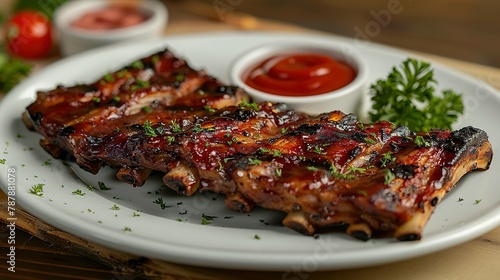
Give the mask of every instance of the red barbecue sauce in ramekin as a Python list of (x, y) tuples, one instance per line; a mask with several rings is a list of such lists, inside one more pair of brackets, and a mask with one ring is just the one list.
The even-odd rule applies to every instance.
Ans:
[(129, 27), (132, 26), (137, 25), (147, 20), (151, 15), (134, 6), (120, 5), (114, 4), (116, 5), (110, 5), (99, 9), (88, 11), (71, 23), (72, 26), (78, 28), (91, 31), (104, 30), (109, 30)]
[(352, 82), (356, 76), (356, 71), (349, 65), (328, 55), (312, 53), (296, 53), (298, 54), (277, 55), (266, 59), (250, 69), (245, 74), (243, 79), (247, 85), (260, 91), (283, 96), (302, 96), (317, 95), (333, 91), (341, 88)]

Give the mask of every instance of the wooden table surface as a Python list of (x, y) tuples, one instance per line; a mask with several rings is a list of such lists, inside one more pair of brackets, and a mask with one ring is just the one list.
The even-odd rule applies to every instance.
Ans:
[[(17, 227), (23, 230), (16, 233), (16, 273), (9, 272), (6, 266), (8, 245), (6, 241), (8, 234), (7, 227), (0, 227), (0, 246), (2, 246), (0, 279), (149, 279), (153, 278), (166, 279), (330, 279), (334, 277), (352, 279), (368, 278), (373, 279), (447, 279), (497, 279), (500, 274), (500, 227), (476, 239), (433, 254), (390, 264), (358, 269), (304, 273), (293, 275), (287, 275), (281, 272), (239, 271), (188, 266), (147, 259), (108, 249), (58, 230), (42, 222), (32, 215), (18, 210)], [(229, 12), (223, 21), (214, 11), (212, 6), (189, 2), (168, 2), (170, 15), (169, 25), (165, 32), (165, 36), (198, 32), (246, 30), (270, 30), (291, 32), (322, 33), (282, 23), (259, 19), (246, 15)], [(493, 68), (422, 53), (417, 53), (432, 62), (441, 63), (476, 77), (500, 89), (500, 69)], [(5, 221), (7, 217), (7, 204), (5, 194), (0, 193), (0, 220)], [(52, 58), (36, 62), (36, 70), (59, 58), (56, 53)]]

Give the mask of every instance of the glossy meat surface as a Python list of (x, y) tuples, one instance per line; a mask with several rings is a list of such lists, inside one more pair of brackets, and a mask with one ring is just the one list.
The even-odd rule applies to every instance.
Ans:
[(423, 229), (435, 207), (463, 175), (472, 170), (487, 170), (492, 158), (492, 149), (485, 132), (471, 126), (455, 131), (438, 130), (428, 133), (415, 133), (387, 122), (361, 124), (353, 114), (346, 115), (338, 111), (312, 116), (289, 110), (285, 104), (253, 103), (241, 89), (225, 85), (216, 79), (194, 69), (167, 50), (137, 61), (90, 84), (65, 87), (38, 93), (36, 101), (28, 106), (24, 119), (28, 126), (43, 135), (42, 146), (56, 158), (72, 157), (85, 170), (96, 174), (103, 165), (118, 167), (117, 179), (140, 187), (152, 172), (162, 172), (164, 185), (186, 195), (192, 195), (198, 190), (226, 194), (226, 206), (234, 210), (248, 212), (257, 206), (289, 213), (283, 222), (288, 227), (308, 235), (314, 234), (317, 230), (336, 225), (345, 225), (348, 234), (363, 240), (379, 235), (390, 235), (402, 240), (420, 239)]

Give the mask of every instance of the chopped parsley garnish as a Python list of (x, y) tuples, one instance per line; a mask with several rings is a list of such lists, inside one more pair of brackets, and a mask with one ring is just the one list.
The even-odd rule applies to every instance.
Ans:
[(121, 101), (121, 97), (119, 96), (113, 96), (112, 100), (116, 102), (117, 102)]
[(483, 199), (477, 199), (479, 200), (475, 200), (475, 204), (479, 204), (482, 200)]
[(259, 235), (257, 234), (255, 234), (254, 237), (254, 239), (259, 240), (261, 239)]
[(160, 58), (159, 55), (154, 55), (152, 58), (152, 62), (155, 64), (159, 62)]
[(100, 190), (110, 190), (110, 188), (107, 188), (104, 182), (100, 181), (98, 181), (98, 186)]
[(248, 103), (246, 100), (243, 100), (239, 105), (240, 107), (244, 107), (255, 110), (259, 110), (259, 107), (257, 103), (255, 102)]
[(32, 66), (23, 60), (13, 57), (9, 55), (2, 51), (0, 54), (0, 94), (4, 94), (8, 92), (29, 74), (31, 71)]
[(172, 131), (175, 133), (185, 132), (184, 131), (184, 130), (180, 128), (179, 124), (177, 123), (173, 120), (171, 122), (172, 127)]
[(152, 122), (150, 120), (146, 120), (143, 126), (143, 127), (145, 131), (145, 135), (148, 136), (152, 137), (156, 137), (157, 135), (155, 131), (152, 126)]
[(139, 214), (138, 214), (135, 212), (134, 211), (132, 217), (138, 217), (141, 215)]
[(117, 72), (116, 76), (119, 78), (123, 78), (128, 71), (125, 69), (120, 70), (119, 72)]
[(150, 82), (148, 81), (144, 81), (140, 79), (136, 79), (136, 84), (131, 86), (131, 90), (136, 90), (145, 88), (150, 86)]
[(364, 196), (367, 196), (368, 194), (366, 190), (358, 190), (357, 193)]
[(382, 158), (380, 159), (381, 165), (381, 167), (386, 167), (391, 163), (392, 163), (396, 160), (395, 156), (394, 158), (391, 151), (388, 152), (382, 155)]
[(148, 113), (154, 112), (153, 111), (153, 109), (149, 106), (145, 106), (141, 108), (142, 111)]
[(198, 123), (192, 128), (192, 132), (195, 133), (199, 133), (203, 131), (203, 130), (200, 124)]
[(250, 158), (249, 160), (249, 164), (252, 165), (258, 165), (262, 164), (262, 161), (258, 159), (254, 159)]
[(371, 121), (376, 122), (376, 121), (385, 120), (400, 125), (406, 126), (413, 131), (428, 131), (434, 128), (451, 129), (451, 125), (458, 119), (459, 115), (463, 114), (464, 107), (461, 95), (456, 93), (451, 90), (444, 90), (440, 96), (436, 96), (434, 87), (437, 83), (434, 79), (434, 74), (429, 63), (417, 60), (412, 58), (407, 58), (399, 68), (393, 67), (386, 80), (379, 80), (374, 84), (371, 85), (371, 90), (375, 93), (372, 97), (373, 105), (372, 109), (369, 113)]
[(103, 78), (106, 82), (114, 82), (115, 80), (115, 79), (112, 75), (111, 73), (108, 73), (104, 75)]
[(175, 136), (169, 136), (168, 135), (167, 140), (170, 144), (174, 142), (175, 140)]
[(386, 169), (385, 171), (384, 182), (385, 185), (389, 185), (395, 178), (395, 176), (390, 169)]
[(1, 158), (3, 159), (0, 159), (0, 164), (5, 164), (6, 163), (6, 159), (5, 158)]
[(29, 190), (31, 194), (37, 195), (38, 196), (42, 196), (43, 194), (43, 190), (44, 184), (37, 184), (33, 186), (31, 186), (33, 187)]
[(185, 78), (185, 75), (181, 73), (180, 73), (176, 75), (175, 80), (178, 82), (183, 82)]
[(354, 173), (358, 172), (359, 173), (364, 174), (366, 172), (366, 168), (361, 168), (353, 166), (352, 166), (348, 169)]
[(130, 232), (133, 230), (129, 227), (125, 226), (124, 229), (125, 232)]
[(91, 100), (97, 103), (100, 103), (101, 102), (101, 98), (94, 96), (94, 98), (93, 96)]
[(77, 189), (71, 193), (74, 195), (78, 195), (83, 196), (87, 193), (82, 192), (80, 189)]
[(426, 141), (425, 141), (424, 137), (420, 136), (416, 136), (414, 140), (415, 144), (420, 147), (430, 147), (430, 143)]
[(120, 210), (120, 207), (118, 205), (114, 204), (113, 205), (110, 209), (113, 210)]
[(305, 167), (307, 168), (307, 170), (313, 171), (317, 171), (320, 169), (316, 168), (318, 167), (310, 166)]
[(282, 155), (280, 151), (275, 149), (273, 150), (268, 149), (264, 148), (261, 147), (260, 150), (263, 153), (272, 155), (274, 157), (282, 157)]
[(353, 179), (354, 177), (354, 175), (350, 174), (344, 174), (339, 171), (334, 164), (333, 162), (330, 167), (330, 173), (334, 178), (341, 179)]
[(138, 60), (131, 64), (131, 67), (135, 69), (143, 69), (144, 67), (144, 65), (142, 61)]
[(459, 202), (463, 201), (464, 199), (463, 198), (459, 198), (458, 201)]
[(44, 161), (42, 165), (45, 166), (50, 166), (51, 164), (51, 159), (48, 159)]
[(162, 197), (158, 197), (157, 199), (152, 202), (161, 206), (160, 207), (162, 210), (166, 208), (167, 208), (167, 206), (165, 202), (164, 202)]
[(281, 133), (285, 134), (287, 132), (288, 128), (286, 128), (282, 127), (281, 129)]
[(202, 216), (201, 224), (203, 225), (207, 225), (212, 223), (211, 222), (209, 222), (213, 220), (218, 217), (214, 216), (210, 216), (203, 213)]
[(208, 105), (206, 105), (202, 107), (209, 112), (213, 112), (217, 111)]
[(280, 177), (282, 176), (282, 169), (278, 169), (278, 167), (275, 171), (277, 176)]

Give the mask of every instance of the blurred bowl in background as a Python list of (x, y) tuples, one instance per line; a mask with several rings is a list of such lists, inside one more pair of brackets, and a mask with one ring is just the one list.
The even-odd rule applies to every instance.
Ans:
[(142, 0), (138, 1), (128, 0), (110, 0), (106, 1), (98, 0), (78, 0), (67, 2), (57, 9), (55, 13), (54, 20), (55, 28), (57, 32), (57, 37), (62, 55), (66, 56), (78, 53), (83, 51), (101, 46), (124, 41), (137, 40), (161, 36), (167, 26), (168, 12), (164, 4), (159, 1), (151, 0)]
[(346, 113), (352, 113), (359, 114), (361, 110), (361, 102), (368, 89), (368, 67), (361, 57), (354, 51), (333, 44), (307, 44), (299, 41), (295, 42), (283, 42), (264, 45), (243, 53), (233, 64), (230, 70), (230, 78), (232, 83), (242, 88), (257, 102), (269, 101), (274, 103), (279, 102), (285, 103), (295, 110), (311, 114), (316, 114), (336, 110), (340, 110)]

